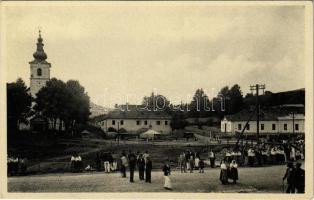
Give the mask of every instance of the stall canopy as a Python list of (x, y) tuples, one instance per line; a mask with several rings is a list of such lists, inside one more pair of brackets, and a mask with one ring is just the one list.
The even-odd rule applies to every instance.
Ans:
[(145, 132), (140, 135), (141, 138), (153, 138), (157, 135), (158, 135), (162, 134), (154, 130), (151, 129)]

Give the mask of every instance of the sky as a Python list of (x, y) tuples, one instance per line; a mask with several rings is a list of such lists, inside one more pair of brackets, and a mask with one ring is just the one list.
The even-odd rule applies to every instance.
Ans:
[(132, 103), (140, 103), (143, 97), (149, 95), (152, 91), (165, 96), (174, 103), (182, 101), (189, 102), (197, 88), (203, 88), (210, 98), (215, 96), (222, 87), (239, 84), (244, 95), (249, 91), (249, 86), (257, 83), (266, 85), (266, 90), (276, 92), (297, 89), (305, 87), (304, 76), (304, 41), (305, 27), (303, 6), (260, 6), (252, 5), (248, 6), (238, 5), (223, 6), (214, 4), (177, 2), (169, 3), (141, 3), (110, 2), (97, 5), (90, 4), (66, 6), (59, 5), (53, 6), (48, 6), (44, 4), (32, 5), (7, 6), (5, 10), (7, 82), (12, 82), (21, 76), (29, 86), (30, 67), (28, 62), (33, 60), (32, 54), (35, 52), (39, 26), (41, 28), (45, 51), (48, 56), (47, 61), (51, 63), (51, 76), (66, 81), (71, 79), (78, 80), (84, 87), (93, 102), (102, 106), (111, 107), (115, 104)]

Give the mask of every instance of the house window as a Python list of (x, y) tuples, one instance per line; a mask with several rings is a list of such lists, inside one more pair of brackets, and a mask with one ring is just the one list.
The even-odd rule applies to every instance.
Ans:
[(247, 124), (247, 130), (250, 130), (250, 124)]
[(144, 121), (144, 125), (147, 125), (148, 124), (146, 120)]
[(100, 124), (102, 124), (103, 127), (104, 125), (104, 121)]
[(42, 76), (42, 70), (43, 69), (39, 68), (37, 70), (37, 76)]
[(137, 120), (136, 123), (136, 125), (140, 125), (140, 120)]
[(287, 130), (287, 124), (284, 124), (284, 130)]
[(124, 123), (124, 121), (122, 119), (120, 122), (120, 125), (123, 125)]
[(261, 130), (264, 130), (264, 124), (261, 124)]
[(276, 130), (276, 124), (272, 124), (272, 130)]
[(156, 124), (159, 125), (160, 125), (160, 121), (156, 121)]
[(295, 124), (295, 130), (297, 130), (298, 132), (299, 128), (299, 124)]
[(165, 125), (168, 125), (168, 121), (165, 121)]
[(112, 125), (115, 125), (115, 120), (112, 120)]
[(242, 124), (238, 124), (238, 130), (241, 130), (242, 128)]

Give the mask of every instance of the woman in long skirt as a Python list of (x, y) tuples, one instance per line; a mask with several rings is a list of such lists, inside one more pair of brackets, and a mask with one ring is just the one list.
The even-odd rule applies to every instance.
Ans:
[(238, 165), (235, 160), (233, 160), (230, 165), (230, 177), (228, 178), (232, 179), (234, 184), (236, 184), (236, 182), (238, 179)]
[(223, 184), (228, 184), (228, 179), (227, 164), (226, 166), (224, 159), (222, 162), (221, 160), (221, 164), (220, 166), (221, 170), (220, 175), (220, 180), (222, 183)]
[(170, 177), (171, 171), (170, 166), (167, 162), (163, 167), (164, 177), (165, 179), (164, 188), (168, 190), (172, 190), (172, 186)]

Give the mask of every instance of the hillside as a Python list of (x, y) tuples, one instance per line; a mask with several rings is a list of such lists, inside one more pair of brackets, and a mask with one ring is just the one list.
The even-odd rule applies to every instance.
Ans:
[(96, 104), (92, 102), (90, 102), (90, 111), (91, 113), (89, 117), (92, 118), (93, 118), (100, 115), (107, 114), (110, 110), (110, 109)]

